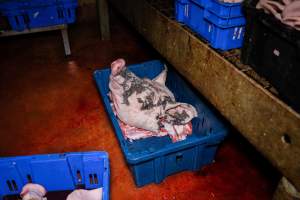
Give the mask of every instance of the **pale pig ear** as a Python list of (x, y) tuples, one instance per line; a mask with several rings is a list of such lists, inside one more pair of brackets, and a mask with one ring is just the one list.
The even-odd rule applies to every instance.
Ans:
[(167, 74), (167, 67), (165, 64), (164, 67), (165, 69), (157, 76), (152, 80), (163, 85), (165, 85)]
[(111, 69), (112, 75), (116, 76), (117, 75), (118, 75), (121, 70), (125, 67), (125, 63), (126, 64), (124, 59), (120, 58), (111, 63)]

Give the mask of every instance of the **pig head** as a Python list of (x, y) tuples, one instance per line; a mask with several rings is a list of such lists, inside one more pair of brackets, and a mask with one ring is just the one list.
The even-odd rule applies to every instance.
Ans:
[(185, 103), (180, 103), (176, 102), (174, 95), (165, 85), (167, 74), (167, 67), (156, 77), (152, 80), (145, 78), (140, 78), (126, 68), (124, 59), (118, 59), (111, 64), (111, 72), (109, 85), (110, 91), (110, 97), (115, 107), (116, 113), (119, 119), (128, 125), (147, 130), (157, 132), (164, 130), (169, 132), (169, 134), (176, 134), (180, 135), (184, 130), (185, 125), (191, 121), (191, 119), (197, 116), (197, 111), (193, 106)]

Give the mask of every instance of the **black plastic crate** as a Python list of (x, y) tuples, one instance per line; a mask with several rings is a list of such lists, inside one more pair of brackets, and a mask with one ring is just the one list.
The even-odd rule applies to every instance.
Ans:
[(266, 14), (261, 10), (257, 10), (251, 1), (246, 1), (244, 5), (247, 20), (246, 31), (242, 52), (241, 59), (243, 63), (252, 66), (257, 73), (265, 77), (278, 91), (283, 100), (297, 111), (300, 112), (300, 36), (300, 32), (288, 26), (281, 23), (281, 22), (271, 15)]

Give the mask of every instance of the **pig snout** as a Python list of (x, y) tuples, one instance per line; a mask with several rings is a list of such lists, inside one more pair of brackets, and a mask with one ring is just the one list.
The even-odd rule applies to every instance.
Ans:
[(45, 188), (42, 185), (29, 183), (23, 187), (20, 195), (22, 198), (22, 200), (42, 200), (44, 196), (45, 196), (47, 192)]
[(115, 76), (119, 74), (121, 70), (125, 67), (125, 60), (120, 58), (121, 59), (118, 59), (111, 63), (111, 67), (112, 75)]

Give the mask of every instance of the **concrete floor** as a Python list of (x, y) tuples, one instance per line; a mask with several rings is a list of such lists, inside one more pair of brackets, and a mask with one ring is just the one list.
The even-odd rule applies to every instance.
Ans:
[(230, 136), (221, 147), (217, 155), (215, 163), (197, 172), (184, 172), (169, 177), (161, 184), (152, 184), (139, 189), (135, 187), (133, 179), (124, 159), (110, 123), (106, 114), (92, 77), (93, 70), (109, 65), (111, 61), (119, 57), (125, 58), (128, 63), (136, 63), (151, 59), (159, 58), (158, 54), (146, 43), (118, 16), (113, 13), (111, 27), (112, 37), (111, 41), (100, 41), (99, 32), (94, 14), (85, 9), (79, 12), (79, 16), (92, 15), (88, 19), (82, 18), (79, 23), (70, 28), (70, 36), (72, 56), (65, 59), (61, 38), (59, 32), (52, 32), (0, 39), (0, 109), (0, 156), (7, 156), (50, 153), (76, 151), (103, 150), (108, 152), (110, 156), (111, 174), (111, 199), (116, 200), (126, 199), (163, 200), (230, 199), (271, 199), (278, 177), (276, 173), (242, 138), (236, 134)]

